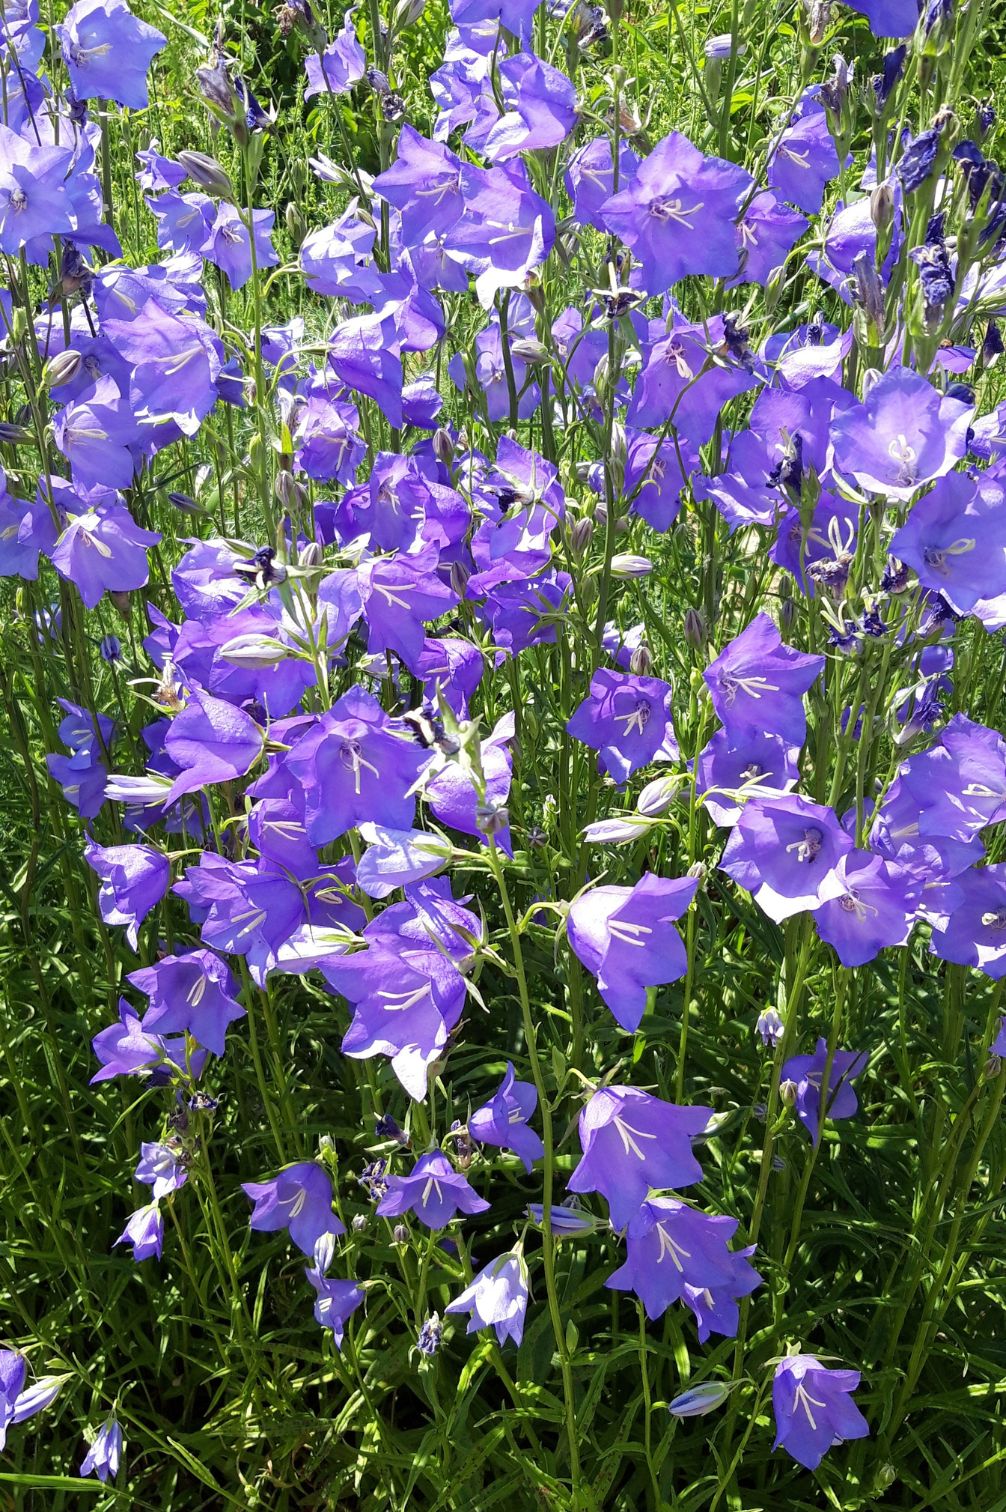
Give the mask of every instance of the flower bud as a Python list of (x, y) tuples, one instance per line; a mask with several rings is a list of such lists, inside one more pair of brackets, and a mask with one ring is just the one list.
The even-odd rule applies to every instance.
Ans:
[(274, 488), (277, 499), (281, 506), (288, 511), (298, 508), (306, 501), (307, 494), (302, 484), (297, 481), (291, 473), (282, 469), (276, 476)]
[(470, 571), (465, 564), (459, 561), (455, 561), (450, 565), (449, 576), (450, 587), (459, 599), (465, 598)]
[(511, 342), (511, 352), (513, 357), (527, 364), (534, 365), (548, 364), (550, 359), (548, 350), (538, 338), (522, 337)]
[(106, 663), (113, 664), (122, 659), (122, 648), (120, 639), (112, 633), (103, 637), (99, 644), (99, 654)]
[(701, 1416), (719, 1407), (729, 1397), (730, 1385), (718, 1382), (706, 1382), (689, 1389), (675, 1398), (668, 1404), (668, 1411), (677, 1418)]
[(455, 445), (449, 431), (440, 426), (434, 433), (432, 440), (432, 447), (437, 460), (447, 467), (452, 463), (455, 453)]
[(647, 577), (652, 571), (652, 563), (647, 557), (625, 553), (618, 553), (611, 559), (611, 574), (617, 579), (639, 579)]
[(675, 775), (665, 775), (649, 781), (639, 794), (636, 805), (637, 812), (648, 818), (658, 818), (669, 810), (675, 799), (680, 785), (679, 778)]
[(701, 650), (707, 643), (707, 631), (704, 616), (700, 610), (694, 607), (689, 607), (685, 614), (683, 628), (683, 632), (686, 643), (694, 649)]
[(292, 200), (287, 203), (285, 214), (285, 220), (287, 231), (295, 250), (299, 250), (307, 232), (307, 223), (299, 206)]
[(250, 632), (230, 638), (220, 649), (219, 655), (231, 664), (240, 667), (252, 669), (266, 668), (277, 665), (289, 657), (289, 649), (284, 643), (268, 635), (256, 632)]
[(574, 522), (569, 531), (569, 544), (571, 553), (576, 561), (581, 561), (586, 555), (592, 539), (594, 528), (592, 520), (582, 516)]
[(795, 623), (797, 615), (797, 603), (792, 597), (783, 600), (780, 606), (779, 615), (780, 630), (785, 634), (791, 631)]
[(167, 495), (168, 501), (183, 514), (199, 514), (203, 512), (200, 507), (192, 497), (185, 493), (171, 490)]
[(696, 880), (700, 882), (704, 881), (707, 875), (707, 868), (704, 862), (700, 861), (696, 861), (687, 868), (686, 875), (689, 879)]
[(424, 11), (426, 0), (398, 0), (393, 12), (393, 30), (398, 32), (415, 23), (422, 15)]
[(884, 182), (877, 185), (872, 192), (870, 198), (870, 213), (873, 223), (877, 230), (882, 232), (886, 230), (892, 225), (894, 216), (894, 196), (890, 183)]
[(629, 659), (629, 672), (636, 676), (647, 676), (652, 670), (654, 663), (653, 655), (649, 647), (644, 643), (634, 648)]
[(790, 1079), (781, 1082), (779, 1088), (779, 1094), (782, 1102), (787, 1106), (794, 1106), (797, 1098), (798, 1088), (797, 1083)]
[(409, 1241), (409, 1231), (406, 1225), (402, 1224), (396, 1224), (392, 1233), (392, 1240), (395, 1245), (406, 1245)]
[(217, 159), (208, 154), (197, 151), (182, 150), (177, 156), (178, 163), (185, 168), (189, 178), (208, 193), (218, 195), (232, 202), (235, 197), (234, 187), (229, 175)]
[(82, 358), (79, 351), (68, 347), (45, 364), (43, 371), (43, 380), (48, 387), (55, 388), (71, 382), (77, 375), (81, 366)]
[(354, 1233), (362, 1233), (367, 1229), (369, 1220), (367, 1214), (356, 1214), (352, 1220), (351, 1228)]
[(509, 814), (506, 805), (501, 801), (488, 800), (476, 806), (476, 822), (481, 832), (488, 836), (495, 836), (502, 832), (509, 823)]
[(301, 548), (298, 558), (298, 566), (302, 569), (312, 569), (322, 565), (323, 555), (322, 549), (317, 541), (309, 541)]
[(314, 1257), (315, 1268), (324, 1276), (334, 1259), (335, 1249), (335, 1235), (330, 1232), (326, 1232), (317, 1239), (314, 1248)]

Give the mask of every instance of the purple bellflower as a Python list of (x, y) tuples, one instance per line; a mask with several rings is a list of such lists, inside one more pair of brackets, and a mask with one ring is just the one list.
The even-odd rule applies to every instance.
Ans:
[(254, 1231), (273, 1232), (287, 1228), (291, 1240), (309, 1257), (314, 1257), (316, 1243), (326, 1234), (337, 1236), (344, 1234), (345, 1229), (332, 1210), (332, 1184), (327, 1172), (315, 1162), (309, 1161), (287, 1166), (274, 1178), (261, 1182), (242, 1183), (242, 1188), (253, 1204), (249, 1225)]
[(773, 1386), (773, 1404), (777, 1433), (774, 1448), (782, 1448), (806, 1469), (815, 1470), (829, 1449), (845, 1441), (868, 1436), (870, 1431), (866, 1419), (850, 1398), (862, 1379), (859, 1372), (827, 1369), (814, 1355), (799, 1354), (782, 1360), (776, 1368)]
[[(827, 1042), (819, 1038), (814, 1054), (793, 1057), (782, 1066), (781, 1083), (792, 1082), (795, 1087), (795, 1105), (798, 1117), (815, 1143), (819, 1142), (825, 1119), (842, 1119), (854, 1116), (860, 1106), (852, 1084), (865, 1071), (868, 1059), (866, 1052), (835, 1050), (828, 1069), (829, 1054)], [(828, 1086), (823, 1109), (821, 1098), (826, 1070), (828, 1073)]]
[(865, 401), (837, 414), (830, 425), (836, 467), (868, 492), (907, 501), (920, 486), (946, 474), (964, 454), (973, 407), (959, 399), (941, 395), (925, 378), (907, 367), (892, 367), (873, 385)]
[(715, 157), (705, 157), (684, 135), (674, 132), (664, 138), (640, 164), (629, 186), (612, 195), (600, 209), (604, 227), (627, 245), (641, 265), (644, 284), (650, 294), (662, 293), (686, 275), (702, 274), (727, 278), (738, 272), (741, 244), (737, 223), (744, 198), (755, 184), (745, 169)]
[(112, 100), (133, 110), (144, 110), (148, 103), (146, 73), (153, 58), (166, 44), (166, 38), (158, 30), (135, 17), (124, 0), (79, 0), (67, 13), (62, 24), (56, 27), (74, 95), (79, 100), (99, 99)]
[(162, 1253), (164, 1226), (157, 1200), (131, 1213), (121, 1234), (114, 1243), (131, 1245), (133, 1261), (139, 1262), (152, 1257), (160, 1259)]
[(952, 473), (938, 480), (932, 489), (913, 506), (904, 525), (896, 532), (889, 546), (890, 553), (915, 571), (921, 585), (943, 595), (958, 613), (967, 614), (980, 601), (1006, 593), (1006, 501), (1001, 485), (976, 486), (964, 473)]
[(930, 948), (941, 959), (976, 967), (996, 982), (1006, 976), (1006, 862), (967, 870), (954, 881), (960, 900), (952, 910), (943, 928), (934, 930)]
[(504, 1080), (490, 1101), (479, 1108), (468, 1119), (467, 1127), (471, 1138), (480, 1143), (513, 1151), (520, 1159), (527, 1173), (531, 1172), (534, 1163), (544, 1155), (544, 1148), (541, 1138), (528, 1122), (537, 1105), (537, 1092), (533, 1083), (517, 1081), (513, 1065), (508, 1061)]
[(354, 1281), (326, 1277), (319, 1269), (307, 1267), (304, 1272), (316, 1292), (314, 1317), (321, 1326), (331, 1330), (336, 1349), (341, 1350), (347, 1321), (365, 1299), (364, 1290)]
[(734, 741), (746, 735), (775, 734), (792, 746), (802, 745), (807, 730), (803, 697), (824, 667), (824, 657), (801, 653), (783, 644), (779, 631), (768, 615), (761, 612), (710, 664), (703, 675), (711, 695), (714, 709)]
[(110, 1414), (95, 1436), (80, 1467), (80, 1475), (85, 1477), (95, 1474), (102, 1483), (106, 1483), (117, 1475), (120, 1464), (123, 1446), (123, 1435), (114, 1414)]
[(720, 864), (724, 871), (755, 897), (755, 901), (777, 924), (797, 913), (815, 909), (825, 896), (825, 887), (840, 856), (852, 848), (852, 840), (842, 828), (832, 810), (793, 793), (779, 798), (749, 799), (727, 843)]
[(621, 784), (638, 769), (655, 761), (674, 761), (679, 754), (673, 728), (671, 709), (672, 691), (670, 685), (661, 680), (600, 668), (592, 676), (589, 695), (572, 715), (566, 727), (571, 735), (599, 753), (598, 766)]
[(571, 904), (566, 925), (570, 947), (586, 969), (597, 978), (599, 992), (622, 1028), (631, 1033), (637, 1029), (645, 1010), (648, 988), (672, 983), (684, 975), (687, 965), (686, 951), (674, 923), (688, 910), (699, 883), (693, 878), (666, 879), (647, 872), (633, 887), (601, 886), (584, 892)]
[(849, 968), (862, 965), (874, 958), (882, 948), (904, 945), (912, 928), (918, 886), (906, 871), (880, 855), (852, 849), (840, 858), (822, 889), (822, 901), (814, 911), (815, 926), (820, 937), (833, 946), (843, 966)]
[(434, 1151), (419, 1157), (409, 1176), (388, 1176), (388, 1191), (377, 1206), (377, 1215), (388, 1217), (399, 1217), (411, 1211), (427, 1227), (433, 1230), (444, 1228), (459, 1212), (470, 1215), (488, 1211), (490, 1204), (478, 1196), (466, 1178), (456, 1170), (442, 1152)]
[(692, 1151), (691, 1141), (705, 1130), (712, 1115), (710, 1107), (673, 1105), (635, 1088), (607, 1087), (595, 1092), (579, 1116), (579, 1135), (583, 1154), (568, 1183), (569, 1191), (580, 1193), (599, 1191), (608, 1201), (612, 1226), (621, 1231), (635, 1215), (651, 1190), (679, 1189), (702, 1179), (701, 1166)]
[(127, 939), (133, 950), (137, 949), (139, 927), (150, 912), (164, 898), (170, 879), (170, 862), (166, 856), (149, 846), (140, 844), (103, 847), (88, 839), (84, 853), (88, 864), (101, 880), (98, 899), (101, 916), (106, 924), (125, 926)]
[(644, 1202), (626, 1229), (627, 1261), (606, 1279), (607, 1288), (633, 1291), (642, 1301), (649, 1320), (659, 1319), (672, 1303), (686, 1299), (686, 1286), (699, 1293), (732, 1293), (734, 1298), (750, 1294), (762, 1281), (745, 1256), (728, 1250), (728, 1242), (738, 1227), (737, 1219), (706, 1215), (675, 1199), (655, 1196)]
[(245, 1016), (246, 1011), (237, 1000), (238, 985), (228, 966), (213, 951), (198, 949), (179, 955), (167, 955), (151, 966), (134, 971), (126, 979), (149, 999), (149, 1007), (143, 1021), (144, 1032), (186, 1031), (215, 1056), (224, 1055), (226, 1030), (229, 1024)]

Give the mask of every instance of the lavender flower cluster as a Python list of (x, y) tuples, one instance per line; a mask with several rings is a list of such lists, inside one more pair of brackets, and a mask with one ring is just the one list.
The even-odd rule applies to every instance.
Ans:
[[(125, 710), (64, 700), (48, 771), (75, 812), (102, 919), (132, 950), (117, 1019), (94, 1036), (95, 1082), (141, 1079), (159, 1132), (141, 1147), (134, 1178), (150, 1192), (116, 1239), (139, 1261), (163, 1258), (166, 1214), (197, 1183), (231, 1048), (284, 977), (324, 984), (343, 1050), (407, 1123), (381, 1116), (382, 1151), (361, 1178), (373, 1212), (350, 1225), (331, 1148), (244, 1183), (253, 1231), (284, 1231), (303, 1256), (316, 1319), (339, 1351), (378, 1277), (349, 1272), (347, 1232), (386, 1218), (398, 1243), (419, 1223), (459, 1257), (464, 1281), (444, 1310), (519, 1346), (530, 1301), (528, 1235), (540, 1232), (548, 1307), (559, 1325), (555, 1264), (563, 1239), (611, 1228), (625, 1254), (604, 1285), (635, 1296), (651, 1322), (682, 1302), (699, 1338), (735, 1337), (762, 1281), (753, 1215), (710, 1213), (687, 1198), (728, 1110), (658, 1097), (588, 1058), (550, 1085), (538, 1002), (520, 941), (552, 938), (567, 981), (582, 969), (586, 1022), (608, 1013), (622, 1037), (639, 1032), (658, 989), (684, 980), (686, 1022), (706, 909), (754, 907), (776, 926), (801, 917), (846, 970), (927, 937), (934, 958), (1006, 977), (1006, 864), (985, 864), (985, 833), (1006, 818), (1006, 739), (961, 710), (954, 688), (958, 627), (1006, 628), (1006, 407), (979, 414), (975, 385), (1003, 351), (996, 317), (1006, 306), (1006, 180), (983, 146), (995, 117), (983, 106), (972, 129), (946, 111), (914, 135), (891, 116), (890, 100), (907, 67), (946, 51), (959, 19), (952, 4), (854, 4), (885, 44), (865, 82), (841, 57), (779, 117), (756, 174), (672, 131), (651, 145), (615, 73), (610, 109), (596, 106), (542, 52), (543, 25), (565, 24), (581, 60), (606, 43), (609, 18), (584, 4), (545, 16), (532, 0), (454, 0), (429, 135), (413, 126), (393, 79), (394, 29), (363, 34), (351, 9), (331, 41), (307, 0), (290, 0), (285, 24), (305, 40), (306, 95), (320, 109), (373, 98), (381, 121), (381, 171), (322, 155), (311, 166), (344, 206), (330, 224), (301, 231), (295, 269), (254, 191), (275, 124), (219, 41), (198, 77), (221, 155), (143, 147), (136, 176), (161, 254), (149, 267), (125, 261), (101, 178), (99, 100), (140, 112), (163, 36), (118, 0), (78, 0), (45, 41), (36, 0), (19, 0), (4, 12), (0, 216), (6, 361), (33, 396), (5, 441), (41, 451), (34, 477), (16, 467), (0, 493), (0, 572), (61, 594), (29, 630), (40, 653), (83, 635), (81, 606), (124, 605), (131, 638), (97, 637), (114, 686), (151, 715), (133, 741)], [(775, 1057), (771, 1116), (793, 1109), (813, 1147), (856, 1110), (869, 1050), (809, 1036), (782, 999), (750, 1022)], [(833, 1446), (871, 1431), (852, 1397), (861, 1377), (795, 1347), (770, 1363), (778, 1447), (812, 1470)], [(501, 971), (522, 1009), (503, 1080), (451, 1129), (413, 1116), (492, 1005), (479, 985)], [(222, 413), (249, 445), (233, 490), (247, 525), (183, 541), (149, 525), (202, 506), (166, 484)], [(537, 759), (518, 694), (517, 663), (533, 683), (547, 665), (570, 697), (555, 723), (567, 803), (528, 822), (527, 771)], [(660, 676), (654, 561), (661, 536), (678, 544), (701, 587), (669, 632), (695, 673)], [(494, 1227), (492, 1150), (507, 1152), (536, 1185), (527, 1224), (509, 1245)], [(0, 1432), (51, 1403), (61, 1383), (26, 1383), (24, 1355), (0, 1356)], [(751, 568), (742, 629), (721, 637), (713, 555), (735, 551)], [(726, 832), (717, 869), (674, 865), (682, 814)], [(557, 1201), (552, 1179), (560, 1109), (579, 1104), (579, 1156)], [(793, 267), (807, 271), (831, 316), (776, 306)], [(523, 852), (546, 852), (552, 888), (513, 908)], [(80, 1469), (114, 1477), (123, 1441), (111, 1414)], [(735, 1379), (695, 1386), (670, 1405), (682, 1417), (710, 1411), (741, 1386)], [(264, 293), (298, 277), (307, 314), (267, 324)], [(433, 1313), (417, 1336), (421, 1355), (439, 1350), (445, 1323)], [(798, 7), (800, 26), (819, 44), (828, 6)], [(883, 748), (891, 767), (864, 772), (855, 752)], [(29, 322), (36, 269), (54, 281)], [(470, 1228), (488, 1257), (474, 1270), (463, 1236)], [(736, 46), (709, 50), (707, 79)], [(1006, 1055), (1002, 1025), (982, 1049)]]

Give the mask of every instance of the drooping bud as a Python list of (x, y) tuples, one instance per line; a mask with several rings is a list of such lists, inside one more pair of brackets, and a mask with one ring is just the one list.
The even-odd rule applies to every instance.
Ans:
[(637, 812), (648, 818), (657, 818), (668, 812), (676, 797), (682, 780), (676, 775), (665, 775), (649, 781), (641, 791), (636, 804)]
[(653, 669), (653, 654), (645, 643), (634, 648), (630, 656), (629, 669), (632, 674), (638, 676), (647, 676)]
[(43, 371), (43, 380), (48, 388), (56, 388), (73, 381), (80, 369), (82, 361), (81, 353), (72, 347), (68, 347), (45, 364)]
[(653, 563), (644, 556), (627, 553), (617, 553), (611, 560), (611, 575), (619, 580), (640, 579), (649, 576), (653, 569)]
[(186, 171), (189, 177), (201, 188), (210, 194), (214, 194), (233, 202), (235, 195), (234, 187), (229, 175), (220, 162), (212, 156), (198, 151), (183, 150), (177, 154), (177, 161)]
[(434, 433), (432, 440), (432, 447), (437, 460), (445, 466), (449, 467), (455, 455), (455, 448), (453, 439), (448, 431), (440, 426)]
[(526, 337), (519, 337), (511, 343), (511, 351), (513, 356), (524, 363), (531, 365), (548, 364), (550, 358), (548, 350), (541, 341), (536, 338)]
[(569, 543), (571, 554), (576, 561), (581, 561), (586, 555), (592, 539), (594, 528), (592, 520), (586, 517), (582, 517), (574, 521), (569, 531)]
[(700, 609), (690, 606), (685, 613), (683, 628), (683, 632), (686, 643), (694, 649), (700, 650), (704, 648), (708, 638), (704, 615)]

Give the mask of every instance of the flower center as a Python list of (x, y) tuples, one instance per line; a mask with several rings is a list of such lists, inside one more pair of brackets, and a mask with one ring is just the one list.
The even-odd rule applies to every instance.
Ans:
[(809, 827), (804, 832), (802, 838), (786, 846), (787, 852), (794, 853), (798, 862), (804, 863), (814, 861), (821, 852), (824, 837), (820, 829), (813, 827)]

